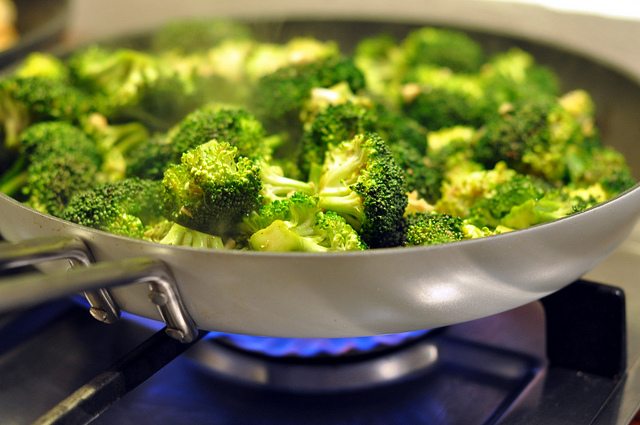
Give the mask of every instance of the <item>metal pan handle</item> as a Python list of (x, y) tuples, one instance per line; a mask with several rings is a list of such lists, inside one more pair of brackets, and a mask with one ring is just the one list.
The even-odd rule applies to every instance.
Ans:
[(149, 285), (149, 300), (156, 305), (162, 318), (167, 325), (166, 332), (172, 337), (184, 343), (192, 342), (197, 337), (197, 328), (187, 312), (181, 299), (174, 279), (168, 267), (162, 262), (156, 259), (142, 257), (108, 262), (92, 263), (93, 259), (87, 247), (80, 239), (65, 235), (51, 237), (39, 238), (18, 242), (0, 242), (0, 271), (55, 260), (69, 260), (71, 269), (49, 273), (31, 272), (3, 278), (0, 282), (0, 313), (31, 306), (84, 291), (91, 303), (91, 296), (101, 297), (105, 295), (114, 310), (110, 312), (92, 306), (92, 315), (98, 319), (110, 323), (112, 319), (104, 320), (105, 315), (119, 314), (119, 309), (106, 288), (137, 283), (145, 283)]

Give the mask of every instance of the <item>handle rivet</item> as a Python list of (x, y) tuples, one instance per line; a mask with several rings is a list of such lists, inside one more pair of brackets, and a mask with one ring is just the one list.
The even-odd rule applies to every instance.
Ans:
[(92, 317), (101, 322), (107, 322), (107, 321), (109, 317), (109, 313), (103, 309), (92, 307), (89, 311)]
[(149, 293), (149, 298), (152, 303), (158, 306), (163, 306), (167, 304), (168, 300), (168, 299), (167, 295), (162, 292), (161, 292), (154, 290)]

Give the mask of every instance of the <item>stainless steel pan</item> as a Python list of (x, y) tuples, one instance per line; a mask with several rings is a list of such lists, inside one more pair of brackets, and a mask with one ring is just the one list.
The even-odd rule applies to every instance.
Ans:
[[(85, 228), (38, 212), (0, 194), (0, 233), (7, 241), (21, 241), (42, 237), (57, 237), (42, 241), (50, 259), (68, 258), (82, 266), (48, 279), (45, 287), (41, 278), (19, 277), (0, 285), (0, 311), (78, 291), (91, 290), (90, 295), (104, 300), (104, 295), (111, 295), (116, 307), (136, 315), (167, 321), (176, 338), (188, 341), (196, 328), (234, 333), (283, 337), (344, 337), (392, 333), (444, 326), (495, 314), (536, 300), (565, 286), (595, 267), (628, 236), (640, 215), (640, 184), (623, 194), (590, 210), (549, 223), (493, 237), (438, 246), (373, 250), (365, 252), (332, 254), (270, 253), (201, 250), (148, 243)], [(639, 153), (636, 144), (640, 130), (635, 106), (640, 105), (640, 90), (632, 80), (585, 59), (549, 48), (532, 45), (543, 61), (556, 61), (561, 77), (590, 91), (599, 105), (602, 129), (606, 140), (627, 155), (635, 167)], [(17, 250), (0, 249), (0, 259), (6, 264), (20, 264), (39, 252), (31, 242), (10, 245)], [(109, 321), (109, 312), (101, 307), (92, 311)], [(494, 45), (507, 42), (501, 37), (487, 36)], [(59, 267), (59, 261), (52, 261), (45, 271)], [(94, 291), (107, 286), (110, 290)], [(615, 95), (615, 102), (606, 100)]]

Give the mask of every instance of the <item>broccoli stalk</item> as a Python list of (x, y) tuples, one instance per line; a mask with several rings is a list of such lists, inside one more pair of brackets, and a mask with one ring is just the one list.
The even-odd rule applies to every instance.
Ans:
[(318, 188), (319, 206), (324, 210), (336, 212), (345, 218), (347, 222), (360, 233), (364, 242), (372, 248), (398, 246), (401, 242), (403, 227), (403, 215), (408, 202), (402, 169), (395, 162), (391, 153), (383, 140), (376, 133), (365, 133), (331, 147), (327, 152)]

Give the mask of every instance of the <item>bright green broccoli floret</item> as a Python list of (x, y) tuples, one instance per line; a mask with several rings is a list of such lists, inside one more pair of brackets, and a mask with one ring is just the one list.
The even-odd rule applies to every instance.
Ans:
[(58, 57), (48, 53), (37, 52), (33, 52), (24, 58), (24, 59), (13, 72), (13, 75), (20, 78), (30, 78), (35, 77), (42, 78), (46, 78), (68, 82), (69, 76), (69, 70), (63, 60)]
[(266, 136), (266, 132), (261, 123), (251, 114), (241, 107), (213, 103), (202, 106), (190, 113), (178, 123), (164, 136), (154, 137), (148, 145), (143, 145), (131, 152), (131, 160), (127, 170), (127, 175), (153, 179), (160, 179), (165, 171), (170, 165), (179, 163), (182, 154), (187, 151), (214, 139), (220, 142), (226, 142), (238, 149), (238, 155), (250, 158), (259, 158), (270, 155), (272, 148), (270, 144), (271, 138)]
[(367, 90), (388, 99), (394, 99), (399, 96), (398, 90), (403, 79), (402, 72), (403, 68), (401, 52), (398, 46), (396, 38), (391, 35), (386, 33), (382, 33), (364, 38), (359, 41), (354, 50), (353, 58), (355, 63), (365, 76), (367, 86)]
[(236, 225), (245, 216), (260, 207), (260, 186), (259, 167), (251, 160), (238, 155), (238, 149), (225, 142), (213, 140), (184, 153), (181, 159), (181, 164), (170, 166), (165, 173), (162, 183), (165, 191), (165, 208), (168, 218), (181, 225), (209, 234), (225, 237), (233, 233)]
[(452, 216), (447, 214), (440, 214), (433, 212), (428, 213), (422, 213), (410, 214), (407, 218), (407, 222), (403, 245), (408, 246), (435, 245), (463, 240), (467, 238), (464, 227), (464, 222), (461, 218)]
[(246, 232), (250, 235), (248, 242), (251, 249), (263, 251), (296, 251), (317, 252), (362, 250), (367, 248), (356, 231), (340, 216), (331, 212), (323, 212), (319, 209), (317, 197), (306, 195), (302, 193), (295, 193), (289, 198), (278, 200), (266, 205), (258, 212), (245, 219), (243, 226)]
[(137, 238), (143, 238), (146, 231), (164, 219), (162, 211), (162, 186), (160, 182), (133, 178), (104, 184), (94, 189), (75, 194), (67, 206), (62, 212), (61, 218), (89, 227), (125, 236)]
[(270, 162), (269, 158), (264, 157), (256, 162), (260, 170), (259, 174), (262, 187), (260, 193), (263, 199), (263, 203), (267, 203), (286, 198), (297, 191), (308, 195), (313, 195), (316, 190), (314, 182), (308, 182), (285, 176), (284, 171), (278, 166)]
[(401, 242), (403, 230), (403, 215), (408, 202), (403, 171), (395, 162), (393, 156), (384, 141), (376, 133), (365, 133), (331, 147), (327, 152), (318, 186), (319, 206), (324, 210), (333, 211), (343, 216), (350, 225), (360, 233), (364, 242), (372, 248), (398, 246)]
[(169, 221), (162, 221), (152, 228), (145, 232), (144, 238), (160, 244), (183, 246), (206, 249), (224, 249), (225, 247), (221, 237), (200, 232)]

